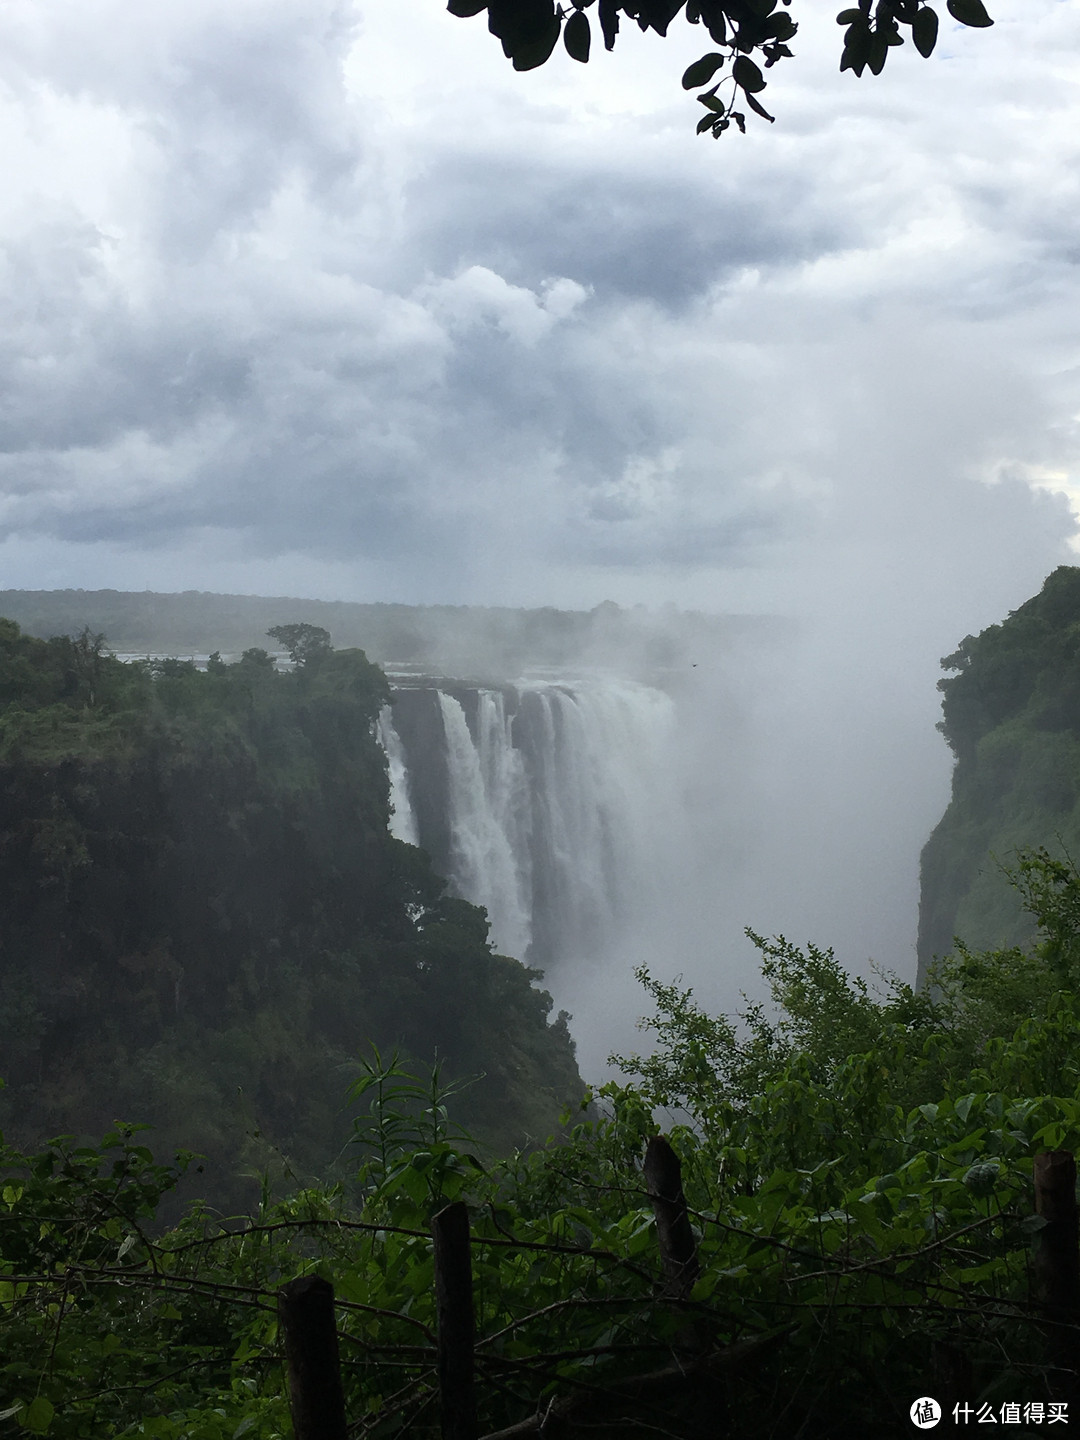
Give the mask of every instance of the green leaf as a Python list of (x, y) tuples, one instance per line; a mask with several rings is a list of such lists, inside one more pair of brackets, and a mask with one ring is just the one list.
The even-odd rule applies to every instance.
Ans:
[(588, 17), (583, 11), (577, 10), (567, 20), (563, 33), (564, 45), (567, 52), (573, 59), (582, 63), (588, 63), (591, 43), (591, 31)]
[(996, 1185), (1001, 1169), (1000, 1163), (996, 1161), (987, 1161), (971, 1165), (963, 1177), (962, 1182), (977, 1198), (985, 1198), (992, 1193)]
[(487, 8), (488, 0), (448, 0), (447, 10), (453, 15), (463, 18), (474, 16)]
[(733, 74), (736, 84), (748, 94), (757, 93), (766, 88), (766, 82), (756, 64), (745, 55), (739, 55), (735, 59), (733, 67)]
[(44, 1434), (49, 1430), (55, 1412), (52, 1404), (46, 1397), (38, 1396), (30, 1404), (20, 1423), (34, 1434)]
[(837, 24), (845, 26), (855, 23), (859, 23), (863, 19), (862, 12), (858, 9), (853, 8), (844, 10), (837, 15)]
[(947, 0), (947, 7), (951, 15), (963, 25), (975, 28), (985, 28), (990, 26), (994, 23), (987, 12), (981, 0)]
[(937, 13), (928, 6), (923, 6), (916, 14), (911, 24), (912, 40), (920, 54), (926, 59), (930, 56), (936, 44), (939, 25)]
[(725, 56), (718, 52), (710, 52), (691, 64), (684, 73), (682, 79), (682, 85), (684, 89), (689, 90), (707, 84), (724, 63)]

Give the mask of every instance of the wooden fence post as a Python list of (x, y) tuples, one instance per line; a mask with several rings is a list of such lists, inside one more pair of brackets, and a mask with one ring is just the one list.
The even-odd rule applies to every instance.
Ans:
[(466, 1203), (457, 1200), (432, 1216), (438, 1349), (438, 1372), (443, 1440), (477, 1440), (477, 1423), (474, 1379), (474, 1319), (469, 1222)]
[(293, 1280), (278, 1291), (278, 1316), (284, 1339), (292, 1423), (296, 1440), (346, 1440), (346, 1425), (337, 1336), (334, 1318), (334, 1296), (332, 1284), (313, 1274)]
[(662, 1260), (668, 1279), (666, 1293), (676, 1298), (687, 1299), (700, 1272), (693, 1232), (691, 1227), (681, 1180), (681, 1162), (665, 1136), (655, 1135), (648, 1141), (643, 1170), (655, 1218)]
[(1076, 1199), (1076, 1160), (1069, 1151), (1058, 1150), (1037, 1154), (1034, 1159), (1035, 1209), (1046, 1223), (1040, 1232), (1034, 1260), (1037, 1299), (1043, 1304), (1047, 1318), (1056, 1323), (1049, 1336), (1048, 1357), (1056, 1373), (1053, 1388), (1063, 1398), (1075, 1403), (1080, 1399), (1080, 1332), (1076, 1327), (1080, 1324), (1080, 1220)]

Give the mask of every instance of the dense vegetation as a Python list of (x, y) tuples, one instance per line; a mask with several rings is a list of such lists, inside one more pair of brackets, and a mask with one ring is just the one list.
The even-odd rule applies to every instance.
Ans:
[(956, 757), (951, 803), (923, 852), (919, 954), (922, 971), (935, 954), (948, 952), (957, 933), (976, 946), (1024, 944), (1031, 938), (1032, 922), (1002, 869), (1025, 847), (1046, 846), (1057, 856), (1080, 855), (1080, 568), (1060, 567), (1049, 576), (1039, 594), (1010, 615), (1007, 620), (965, 640), (941, 665), (954, 673), (941, 681), (944, 716), (941, 727)]
[(60, 1131), (97, 1135), (120, 1114), (153, 1124), (165, 1149), (189, 1145), (209, 1156), (203, 1194), (223, 1204), (253, 1200), (265, 1165), (289, 1166), (298, 1179), (325, 1174), (349, 1131), (340, 1111), (343, 1090), (371, 1041), (426, 1062), (438, 1055), (454, 1075), (485, 1074), (464, 1099), (466, 1118), (488, 1142), (509, 1147), (549, 1128), (562, 1105), (581, 1090), (565, 1021), (548, 1024), (549, 998), (532, 984), (536, 973), (489, 950), (485, 913), (448, 895), (423, 853), (390, 837), (386, 761), (372, 730), (388, 692), (384, 675), (359, 652), (320, 646), (290, 673), (279, 672), (266, 651), (252, 647), (232, 666), (213, 656), (206, 672), (183, 660), (121, 665), (91, 633), (42, 641), (0, 620), (0, 1029), (6, 1090), (0, 1097), (0, 1118), (9, 1135), (28, 1145)]
[[(1038, 942), (1024, 955), (964, 952), (942, 965), (932, 989), (918, 992), (887, 978), (879, 995), (846, 976), (830, 952), (759, 940), (775, 1008), (750, 1010), (739, 1023), (701, 1013), (690, 994), (643, 973), (659, 1048), (649, 1059), (623, 1061), (628, 1081), (604, 1089), (600, 1117), (576, 1116), (548, 1146), (493, 1163), (451, 1127), (454, 1097), (374, 1055), (349, 1095), (356, 1112), (351, 1167), (338, 1185), (317, 1185), (231, 1221), (196, 1206), (169, 1232), (154, 1233), (155, 1207), (176, 1176), (122, 1127), (91, 1148), (58, 1141), (34, 1157), (4, 1151), (0, 1220), (1, 1434), (215, 1440), (290, 1435), (275, 1309), (275, 1288), (298, 1273), (323, 1272), (336, 1287), (350, 1434), (436, 1436), (431, 1214), (449, 1199), (466, 1198), (472, 1219), (481, 1434), (529, 1420), (557, 1396), (579, 1396), (583, 1408), (566, 1434), (756, 1437), (910, 1435), (909, 1405), (926, 1393), (1028, 1434), (1060, 1412), (1064, 1382), (1031, 1298), (1031, 1252), (1042, 1222), (1032, 1214), (1032, 1157), (1039, 1148), (1080, 1146), (1080, 874), (1042, 854), (1029, 854), (1020, 881), (1038, 927)], [(663, 1113), (683, 1171), (700, 1266), (688, 1298), (678, 1303), (665, 1289), (642, 1167), (643, 1145)], [(678, 1356), (709, 1357), (695, 1384), (676, 1377), (652, 1405), (642, 1379)], [(639, 1387), (628, 1407), (620, 1382)]]

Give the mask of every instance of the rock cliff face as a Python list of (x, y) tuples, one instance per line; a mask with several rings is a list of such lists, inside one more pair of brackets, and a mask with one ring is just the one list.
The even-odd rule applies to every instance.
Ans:
[(1039, 846), (1080, 859), (1080, 567), (1060, 567), (1047, 579), (1040, 594), (1011, 614), (1005, 621), (963, 641), (956, 652), (941, 662), (950, 675), (938, 683), (944, 695), (941, 727), (956, 757), (951, 803), (923, 851), (918, 953), (920, 981), (934, 956), (949, 952), (956, 934), (978, 949), (1025, 943), (1032, 934), (1031, 924), (1004, 872), (1022, 847)]

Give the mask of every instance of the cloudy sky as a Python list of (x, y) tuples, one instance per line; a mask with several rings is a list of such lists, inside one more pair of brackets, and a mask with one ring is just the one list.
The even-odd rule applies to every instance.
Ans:
[(1076, 454), (1080, 11), (1070, 0), (997, 0), (991, 32), (946, 26), (937, 56), (924, 63), (908, 45), (879, 80), (838, 75), (834, 0), (801, 0), (797, 58), (781, 66), (767, 94), (778, 122), (715, 142), (692, 134), (698, 108), (678, 84), (704, 33), (680, 23), (667, 43), (626, 29), (614, 54), (514, 75), (480, 20), (456, 21), (434, 0), (194, 0), (158, 7), (122, 0), (11, 0), (0, 17), (3, 286), (0, 550), (4, 585), (299, 591), (340, 598), (592, 605), (605, 598), (741, 609), (790, 608), (866, 573), (901, 587), (950, 567), (980, 594), (972, 613), (1022, 599), (1063, 552)]
[[(454, 20), (436, 0), (203, 0), (152, 6), (129, 0), (9, 0), (0, 13), (0, 368), (0, 586), (226, 590), (366, 600), (591, 606), (603, 600), (800, 615), (812, 638), (792, 687), (804, 737), (858, 711), (859, 740), (814, 763), (806, 814), (865, 748), (863, 814), (907, 808), (894, 831), (911, 911), (916, 851), (941, 806), (948, 759), (933, 729), (938, 656), (1027, 598), (1070, 550), (1080, 493), (1077, 416), (1080, 411), (1080, 7), (1072, 0), (992, 0), (993, 30), (945, 26), (932, 61), (903, 48), (879, 79), (838, 74), (837, 0), (794, 0), (801, 32), (763, 97), (778, 120), (717, 141), (693, 135), (698, 109), (678, 84), (703, 35), (679, 22), (667, 43), (627, 28), (614, 53), (515, 75), (480, 21)], [(845, 864), (871, 865), (859, 831)], [(931, 775), (914, 803), (908, 776)]]

